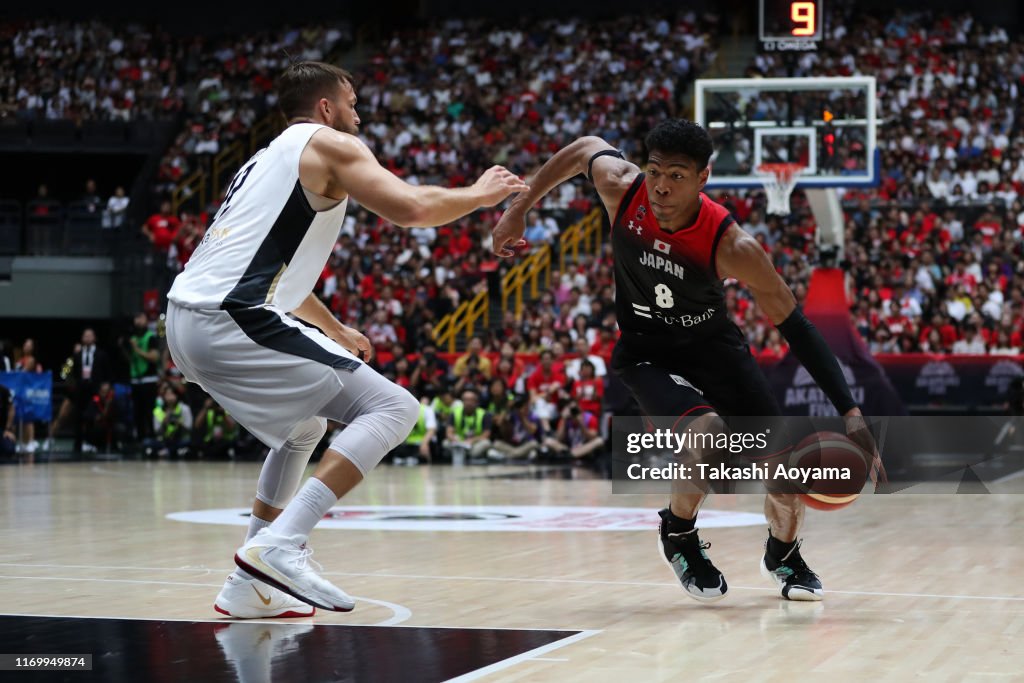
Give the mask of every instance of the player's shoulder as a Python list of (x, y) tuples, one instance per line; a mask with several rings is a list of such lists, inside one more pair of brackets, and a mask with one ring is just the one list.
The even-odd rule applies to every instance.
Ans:
[(356, 136), (324, 126), (313, 133), (310, 137), (308, 146), (318, 152), (332, 155), (362, 155), (371, 153), (368, 146)]
[(716, 223), (720, 222), (726, 217), (730, 218), (734, 223), (735, 221), (728, 208), (721, 203), (710, 197), (705, 193), (701, 191), (700, 195), (705, 208), (706, 206), (708, 219), (717, 221)]

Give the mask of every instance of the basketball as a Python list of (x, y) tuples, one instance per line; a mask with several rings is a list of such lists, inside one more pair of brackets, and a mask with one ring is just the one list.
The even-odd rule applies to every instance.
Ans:
[[(846, 507), (856, 500), (866, 480), (871, 456), (845, 435), (835, 432), (816, 432), (805, 437), (795, 448), (790, 458), (791, 466), (802, 468), (811, 468), (813, 476), (806, 481), (806, 490), (798, 495), (808, 506), (818, 510), (833, 511)], [(827, 475), (838, 473), (841, 477), (833, 478)]]

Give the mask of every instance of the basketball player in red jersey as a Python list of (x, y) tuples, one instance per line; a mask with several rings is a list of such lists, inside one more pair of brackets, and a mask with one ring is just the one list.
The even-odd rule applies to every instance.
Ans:
[[(612, 221), (617, 316), (622, 335), (613, 352), (612, 367), (637, 400), (642, 410), (649, 416), (776, 416), (781, 414), (769, 384), (751, 354), (743, 334), (727, 316), (721, 280), (732, 277), (744, 284), (841, 415), (848, 416), (848, 429), (863, 440), (863, 420), (836, 359), (821, 336), (798, 307), (792, 293), (759, 243), (738, 226), (727, 210), (702, 193), (710, 171), (708, 165), (713, 149), (709, 134), (697, 124), (673, 118), (656, 126), (644, 140), (649, 154), (646, 174), (600, 137), (582, 137), (559, 151), (538, 171), (529, 191), (517, 196), (493, 230), (494, 251), (501, 257), (511, 257), (522, 244), (526, 212), (557, 185), (583, 172), (593, 182)], [(699, 601), (717, 601), (727, 593), (727, 581), (707, 556), (694, 524), (705, 494), (673, 489), (669, 507), (661, 511), (660, 542), (664, 557), (688, 594)], [(801, 557), (797, 535), (804, 516), (804, 504), (796, 494), (771, 493), (766, 497), (765, 511), (770, 527), (761, 567), (786, 599), (818, 601), (823, 597), (822, 583)]]

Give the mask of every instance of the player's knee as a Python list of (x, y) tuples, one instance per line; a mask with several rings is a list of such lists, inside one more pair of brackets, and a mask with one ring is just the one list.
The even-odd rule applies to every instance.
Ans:
[(327, 420), (322, 417), (312, 417), (301, 422), (293, 429), (288, 438), (288, 443), (295, 447), (300, 448), (311, 446), (315, 447), (326, 432), (327, 424)]
[(402, 441), (406, 438), (415, 426), (419, 418), (420, 412), (420, 403), (410, 392), (403, 388), (400, 388), (400, 394), (397, 400), (399, 406), (400, 418), (404, 427), (404, 432), (402, 436)]

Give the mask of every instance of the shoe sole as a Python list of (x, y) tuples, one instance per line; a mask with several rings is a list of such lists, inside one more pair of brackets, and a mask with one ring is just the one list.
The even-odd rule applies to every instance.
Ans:
[(241, 619), (245, 620), (249, 619), (280, 618), (306, 618), (315, 616), (316, 612), (316, 608), (311, 606), (311, 611), (307, 613), (302, 613), (291, 610), (287, 610), (283, 612), (275, 614), (263, 614), (256, 616), (244, 616), (232, 613), (228, 610), (215, 603), (213, 607), (216, 612), (235, 619)]
[(665, 556), (660, 537), (657, 540), (657, 547), (658, 555), (668, 567), (676, 581), (684, 591), (687, 596), (696, 601), (702, 603), (711, 603), (716, 602), (726, 597), (727, 591), (717, 596), (704, 597), (692, 593), (682, 585), (671, 563)]
[(810, 590), (800, 587), (791, 587), (789, 593), (785, 593), (785, 585), (780, 583), (769, 569), (768, 571), (763, 555), (760, 564), (760, 571), (761, 575), (768, 579), (775, 588), (779, 589), (779, 594), (781, 598), (791, 601), (804, 601), (813, 602), (822, 601), (824, 596), (824, 590)]
[(298, 592), (294, 589), (254, 567), (243, 559), (236, 553), (234, 557), (236, 565), (255, 577), (305, 603), (325, 610), (337, 612), (349, 612), (354, 609), (354, 605), (347, 607), (330, 605)]

